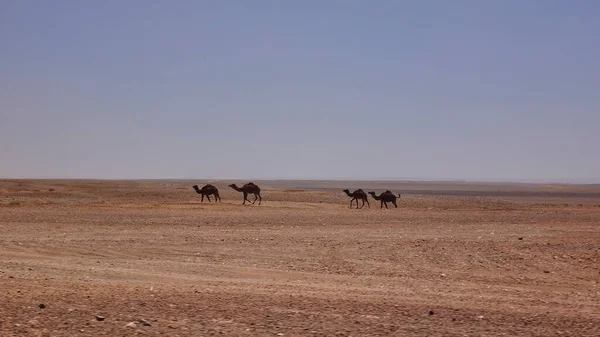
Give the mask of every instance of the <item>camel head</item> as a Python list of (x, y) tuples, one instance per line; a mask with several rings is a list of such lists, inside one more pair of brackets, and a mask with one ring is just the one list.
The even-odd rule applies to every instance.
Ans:
[(374, 196), (376, 195), (374, 191), (371, 191), (367, 193), (371, 195)]

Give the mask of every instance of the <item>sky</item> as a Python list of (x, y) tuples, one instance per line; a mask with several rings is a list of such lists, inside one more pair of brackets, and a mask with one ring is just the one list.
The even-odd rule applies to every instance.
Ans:
[(0, 178), (205, 179), (440, 179), (587, 182), (600, 182), (600, 1), (537, 0), (377, 1), (329, 0), (250, 1), (142, 0), (66, 1), (3, 0), (0, 4)]

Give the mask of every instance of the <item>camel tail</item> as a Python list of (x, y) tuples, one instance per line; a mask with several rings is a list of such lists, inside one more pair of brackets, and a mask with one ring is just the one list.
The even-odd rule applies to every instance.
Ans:
[(398, 194), (398, 198), (401, 198), (401, 194), (399, 192)]

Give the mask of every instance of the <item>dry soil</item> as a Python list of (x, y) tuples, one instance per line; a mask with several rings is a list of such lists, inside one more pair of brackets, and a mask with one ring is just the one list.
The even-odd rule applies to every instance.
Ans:
[[(100, 181), (0, 180), (0, 336), (206, 336), (211, 335), (262, 336), (600, 336), (600, 186), (391, 182), (273, 181), (254, 182), (262, 186), (263, 205), (241, 205), (241, 194), (229, 189), (225, 181), (212, 182), (221, 189), (222, 203), (203, 203), (190, 186), (204, 181)], [(371, 198), (369, 208), (349, 209), (349, 198), (340, 191), (345, 187), (381, 191), (389, 189), (403, 194), (398, 208), (383, 209)]]

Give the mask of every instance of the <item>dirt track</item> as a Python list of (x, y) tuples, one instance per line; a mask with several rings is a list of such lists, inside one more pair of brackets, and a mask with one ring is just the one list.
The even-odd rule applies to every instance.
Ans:
[[(246, 336), (386, 336), (600, 336), (600, 187), (467, 185), (403, 184), (388, 186), (404, 193), (397, 209), (380, 210), (376, 201), (370, 199), (371, 209), (350, 210), (338, 183), (262, 182), (263, 206), (241, 206), (241, 195), (218, 181), (223, 203), (202, 203), (190, 186), (195, 182), (173, 181), (24, 181), (0, 180), (0, 336), (200, 336), (224, 334)], [(385, 188), (377, 182), (368, 187)]]

